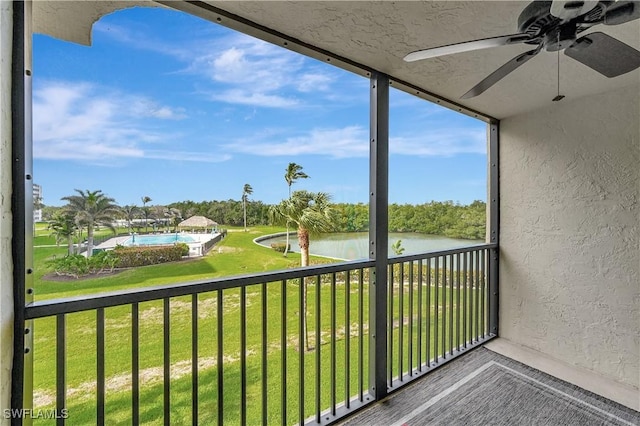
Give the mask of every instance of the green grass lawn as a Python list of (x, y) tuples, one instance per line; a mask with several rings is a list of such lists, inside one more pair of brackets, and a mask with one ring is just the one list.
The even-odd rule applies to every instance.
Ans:
[[(259, 236), (284, 231), (280, 228), (270, 227), (259, 227), (246, 232), (240, 229), (229, 229), (227, 237), (212, 249), (206, 256), (177, 262), (129, 269), (114, 275), (91, 279), (84, 279), (68, 282), (46, 281), (40, 279), (47, 271), (44, 262), (53, 255), (65, 256), (66, 246), (58, 248), (48, 248), (36, 247), (34, 251), (36, 276), (35, 289), (36, 300), (64, 297), (135, 288), (213, 278), (291, 268), (299, 265), (300, 259), (299, 254), (290, 253), (286, 258), (280, 253), (253, 243), (253, 239)], [(316, 262), (328, 262), (326, 260), (318, 258)]]
[[(39, 222), (34, 225), (33, 246), (57, 245), (55, 237), (52, 233), (52, 231), (48, 229), (48, 223), (44, 222)], [(124, 228), (116, 228), (115, 232), (103, 227), (94, 231), (94, 238), (99, 239), (106, 238), (118, 234), (124, 234), (128, 233), (128, 229)], [(67, 241), (60, 241), (60, 245), (66, 248)], [(86, 235), (83, 236), (86, 240)]]
[[(353, 276), (348, 293), (344, 274), (340, 274), (334, 288), (329, 277), (324, 277), (319, 287), (313, 282), (309, 287), (309, 324), (311, 343), (315, 345), (315, 320), (319, 314), (321, 336), (320, 351), (299, 352), (300, 286), (295, 279), (285, 285), (286, 309), (282, 316), (283, 290), (280, 282), (266, 284), (267, 320), (263, 325), (262, 310), (263, 285), (249, 286), (246, 292), (246, 307), (247, 417), (250, 424), (259, 423), (264, 415), (268, 424), (280, 423), (282, 412), (282, 326), (286, 327), (286, 413), (289, 424), (299, 421), (299, 382), (304, 379), (305, 417), (314, 414), (317, 355), (320, 363), (321, 406), (324, 410), (331, 404), (331, 363), (336, 362), (335, 400), (339, 403), (357, 392), (359, 355), (363, 360), (364, 388), (368, 387), (368, 330), (364, 330), (362, 354), (360, 350), (356, 322), (360, 314), (368, 325), (368, 286), (366, 279), (361, 289)], [(122, 289), (126, 289), (290, 268), (299, 265), (299, 255), (291, 253), (286, 259), (282, 254), (252, 243), (256, 236), (282, 231), (278, 228), (260, 227), (247, 232), (232, 228), (226, 238), (203, 258), (127, 270), (112, 276), (67, 282), (43, 281), (43, 263), (53, 255), (64, 255), (66, 247), (38, 247), (34, 252), (36, 300), (40, 300)], [(240, 340), (243, 333), (240, 320), (241, 304), (239, 288), (222, 291), (223, 327), (218, 329), (218, 292), (205, 293), (198, 296), (199, 418), (201, 424), (216, 424), (218, 410), (222, 408), (225, 424), (239, 424), (240, 396)], [(67, 406), (69, 410), (69, 424), (95, 424), (96, 390), (96, 312), (72, 313), (66, 316), (67, 356)], [(106, 349), (105, 354), (107, 424), (131, 424), (131, 305), (106, 309)], [(147, 424), (163, 424), (163, 301), (140, 303), (140, 404), (141, 422)], [(171, 424), (191, 423), (191, 395), (192, 297), (171, 298), (170, 310)], [(35, 408), (54, 408), (55, 401), (55, 318), (43, 318), (35, 321), (34, 364)], [(417, 321), (411, 333), (408, 326), (392, 328), (394, 353), (398, 350), (401, 339), (403, 348), (417, 337)], [(262, 384), (262, 347), (267, 351), (267, 413), (261, 412)], [(224, 390), (222, 406), (217, 389), (218, 342), (222, 342)], [(440, 305), (453, 294), (451, 290), (439, 290), (437, 302), (433, 287), (429, 293), (433, 305)], [(430, 346), (434, 345), (434, 309), (431, 315), (424, 315), (422, 326), (430, 325)], [(405, 289), (403, 316), (408, 317), (410, 303)], [(400, 307), (397, 296), (393, 303), (395, 318), (399, 318)], [(332, 319), (336, 326), (336, 339), (332, 342), (330, 334)], [(316, 296), (320, 288), (320, 313), (316, 309)], [(417, 313), (417, 296), (413, 300), (414, 318)], [(405, 349), (405, 368), (416, 358), (409, 360)], [(392, 359), (394, 371), (398, 362), (397, 352)], [(331, 306), (334, 299), (336, 303), (333, 319)], [(266, 330), (266, 341), (262, 340), (263, 326)], [(46, 420), (38, 420), (37, 424), (48, 424)], [(360, 312), (359, 298), (364, 301)], [(351, 338), (345, 337), (349, 328)]]

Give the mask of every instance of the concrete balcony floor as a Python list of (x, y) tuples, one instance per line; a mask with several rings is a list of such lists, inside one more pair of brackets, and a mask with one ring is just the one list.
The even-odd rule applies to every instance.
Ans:
[(482, 347), (459, 357), (426, 377), (398, 391), (379, 403), (358, 413), (344, 421), (341, 425), (392, 425), (396, 426), (443, 425), (602, 425), (640, 425), (640, 413)]

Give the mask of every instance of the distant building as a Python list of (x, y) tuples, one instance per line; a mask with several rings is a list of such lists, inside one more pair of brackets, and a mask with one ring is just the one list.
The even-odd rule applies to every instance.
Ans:
[(34, 222), (38, 222), (42, 221), (42, 209), (36, 207), (41, 207), (42, 203), (42, 186), (34, 183), (33, 186), (33, 204), (34, 202), (33, 218)]

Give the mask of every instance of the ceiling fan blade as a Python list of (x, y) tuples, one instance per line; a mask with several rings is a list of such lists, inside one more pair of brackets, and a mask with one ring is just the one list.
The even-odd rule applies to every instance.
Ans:
[(520, 54), (499, 68), (475, 86), (461, 97), (461, 99), (468, 99), (479, 95), (485, 91), (496, 83), (540, 52), (541, 46), (537, 47), (539, 48)]
[(634, 70), (640, 67), (640, 52), (634, 48), (606, 34), (599, 32), (595, 32), (582, 37), (578, 39), (569, 47), (565, 50), (565, 54), (609, 78), (613, 78)]
[(551, 5), (550, 9), (550, 13), (554, 16), (564, 21), (568, 21), (584, 14), (590, 11), (598, 4), (597, 0), (578, 1), (564, 0), (554, 0)]
[(404, 57), (404, 61), (409, 62), (447, 55), (505, 45), (521, 43), (531, 39), (530, 35), (522, 33), (482, 39), (437, 47), (415, 51), (408, 54)]
[(606, 10), (604, 18), (604, 25), (616, 25), (628, 22), (640, 18), (640, 2), (636, 1), (617, 1)]

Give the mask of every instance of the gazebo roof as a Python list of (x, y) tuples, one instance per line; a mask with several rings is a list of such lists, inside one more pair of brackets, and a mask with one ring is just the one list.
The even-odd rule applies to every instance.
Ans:
[(218, 225), (216, 222), (210, 219), (203, 216), (193, 216), (179, 223), (177, 227), (191, 227), (191, 228), (195, 227), (204, 228), (216, 226)]

